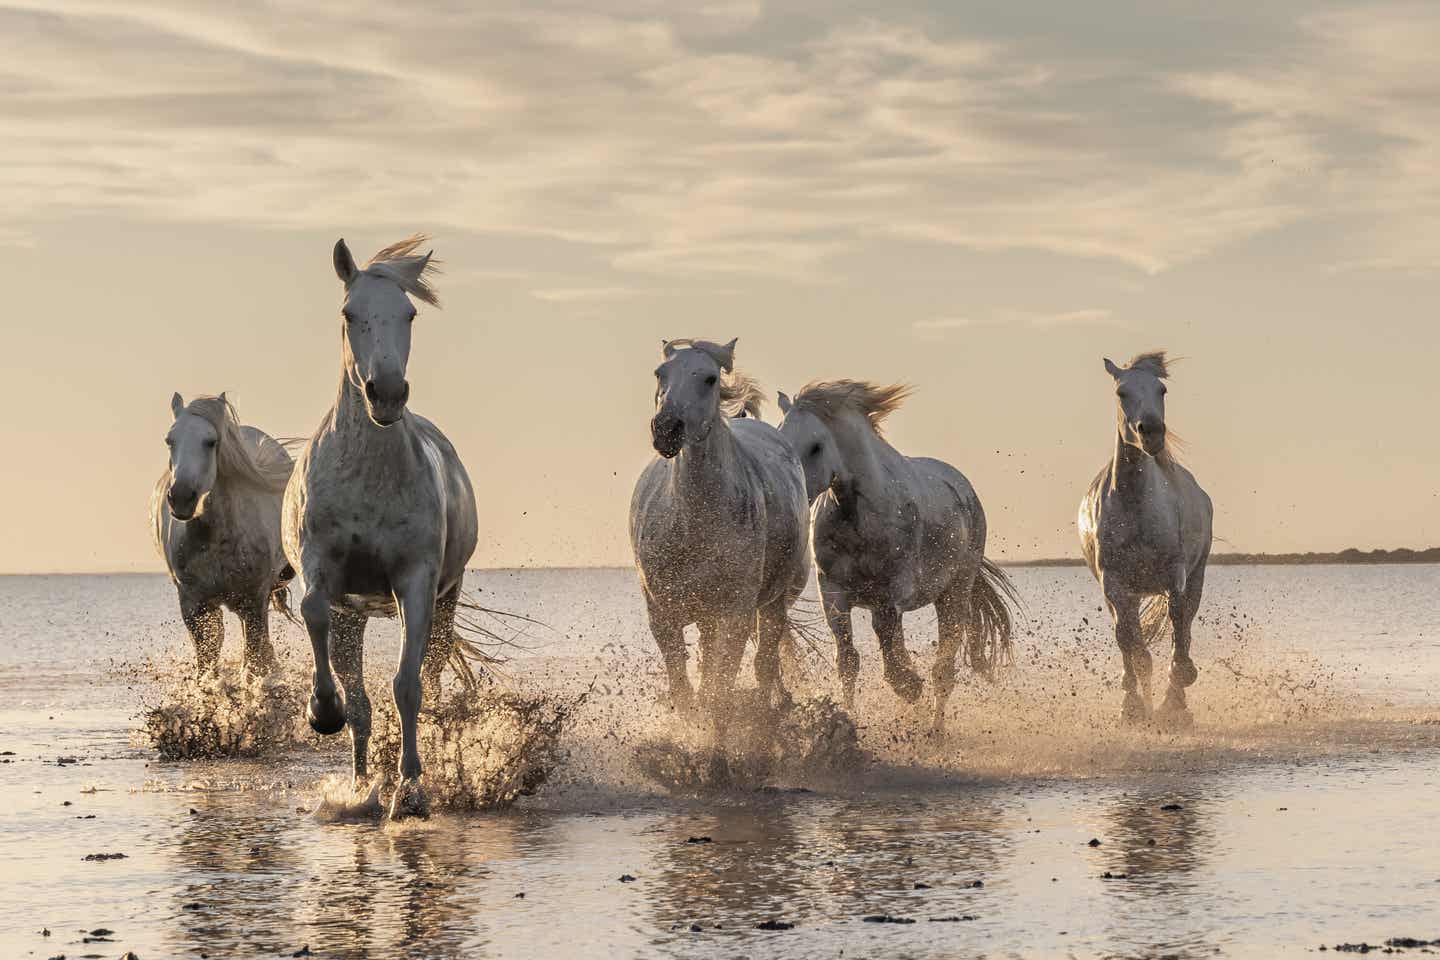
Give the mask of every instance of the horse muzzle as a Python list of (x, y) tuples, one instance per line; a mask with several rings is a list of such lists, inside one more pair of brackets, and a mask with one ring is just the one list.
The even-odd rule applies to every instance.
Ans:
[(386, 427), (392, 425), (402, 419), (408, 399), (409, 391), (408, 382), (402, 378), (367, 379), (364, 386), (364, 392), (367, 410), (371, 419), (377, 426)]
[(651, 423), (652, 441), (654, 448), (659, 455), (667, 459), (676, 457), (683, 446), (685, 429), (683, 420), (675, 418), (656, 416)]
[(191, 493), (177, 492), (173, 487), (166, 493), (166, 501), (172, 516), (175, 520), (183, 522), (191, 520), (196, 514), (200, 499), (198, 495)]
[(1143, 421), (1134, 426), (1139, 438), (1142, 449), (1149, 455), (1154, 457), (1164, 450), (1166, 439), (1166, 426), (1162, 423), (1151, 423)]

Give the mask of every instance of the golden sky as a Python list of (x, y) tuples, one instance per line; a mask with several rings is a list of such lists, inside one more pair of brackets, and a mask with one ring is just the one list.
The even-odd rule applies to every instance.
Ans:
[(1440, 543), (1434, 373), (1440, 228), (1440, 5), (1268, 4), (1032, 3), (611, 2), (444, 5), (357, 3), (0, 2), (0, 270), (7, 318), (0, 374), (8, 404), (0, 421), (3, 572), (160, 569), (146, 530), (148, 492), (164, 466), (170, 395), (228, 391), (243, 419), (279, 436), (311, 433), (339, 383), (339, 290), (329, 249), (343, 235), (359, 258), (416, 229), (434, 234), (444, 310), (421, 309), (409, 372), (412, 406), (449, 433), (474, 477), (483, 527), (474, 565), (629, 563), (624, 521), (633, 480), (650, 455), (647, 426), (660, 338), (738, 336), (737, 364), (773, 390), (833, 376), (912, 381), (919, 390), (888, 428), (901, 450), (950, 459), (974, 481), (990, 516), (991, 554), (1005, 560), (1075, 554), (1074, 507), (1113, 446), (1112, 386), (1100, 362), (1161, 346), (1182, 357), (1169, 390), (1169, 423), (1189, 440), (1188, 462), (1215, 499), (1218, 550), (1277, 551)]

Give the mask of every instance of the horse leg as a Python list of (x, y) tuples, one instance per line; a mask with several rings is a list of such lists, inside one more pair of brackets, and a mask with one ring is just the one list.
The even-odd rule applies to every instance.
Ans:
[(1141, 634), (1139, 613), (1140, 607), (1139, 598), (1123, 591), (1106, 594), (1115, 621), (1116, 639), (1122, 655), (1124, 670), (1122, 685), (1125, 695), (1122, 710), (1122, 722), (1128, 724), (1142, 723), (1149, 720), (1151, 711), (1150, 681), (1151, 677), (1151, 659)]
[(879, 641), (884, 665), (884, 678), (900, 698), (909, 704), (918, 700), (923, 690), (923, 681), (914, 668), (904, 643), (901, 612), (895, 606), (885, 606), (872, 609), (872, 625)]
[(774, 708), (780, 708), (789, 704), (792, 699), (783, 684), (781, 666), (781, 647), (788, 634), (788, 619), (787, 614), (789, 598), (781, 598), (760, 609), (757, 615), (757, 650), (755, 658), (755, 671), (757, 683)]
[(181, 612), (183, 621), (195, 647), (197, 671), (202, 674), (212, 674), (217, 673), (224, 634), (223, 612), (218, 604), (209, 601), (187, 602), (182, 599)]
[(270, 675), (277, 668), (277, 660), (270, 636), (268, 610), (269, 590), (265, 590), (258, 598), (252, 598), (236, 611), (240, 616), (244, 633), (245, 648), (244, 655), (244, 667), (247, 674), (258, 676)]
[(438, 701), (441, 691), (441, 680), (444, 668), (450, 660), (455, 638), (454, 623), (459, 596), (459, 585), (453, 591), (436, 599), (429, 642), (422, 667), (422, 683), (424, 696)]
[(345, 720), (349, 727), (352, 741), (352, 760), (353, 786), (359, 790), (368, 779), (368, 748), (372, 724), (372, 708), (364, 684), (364, 633), (368, 619), (364, 614), (348, 611), (332, 613), (333, 657), (337, 674), (344, 690)]
[(937, 614), (939, 639), (932, 672), (933, 692), (935, 711), (933, 730), (938, 733), (943, 730), (946, 706), (956, 684), (956, 663), (966, 632), (966, 626), (969, 621), (970, 601), (968, 592), (952, 587), (950, 591), (938, 598), (934, 606)]
[(422, 696), (422, 668), (431, 633), (436, 601), (436, 570), (429, 568), (412, 572), (398, 582), (395, 597), (404, 633), (404, 638), (398, 668), (392, 684), (393, 697), (401, 721), (402, 737), (399, 771), (401, 780), (392, 799), (390, 815), (394, 820), (412, 816), (428, 817), (428, 802), (420, 783), (422, 769), (418, 746), (418, 719)]
[(684, 625), (678, 618), (661, 609), (655, 601), (647, 595), (647, 612), (650, 629), (662, 656), (668, 678), (670, 703), (674, 709), (685, 712), (693, 708), (695, 697), (688, 677)]
[(739, 668), (749, 630), (750, 618), (716, 617), (700, 624), (701, 638), (701, 671), (700, 700), (708, 706), (719, 724), (728, 713), (733, 687)]
[(847, 596), (826, 594), (822, 591), (823, 607), (826, 620), (836, 645), (838, 671), (842, 684), (842, 694), (844, 710), (854, 712), (856, 686), (860, 665), (860, 657), (854, 643), (851, 608)]
[(1191, 630), (1193, 621), (1198, 611), (1203, 588), (1204, 565), (1191, 577), (1183, 594), (1171, 594), (1169, 611), (1174, 635), (1174, 648), (1167, 692), (1159, 711), (1159, 718), (1166, 726), (1184, 728), (1194, 725), (1186, 700), (1185, 688), (1193, 684), (1198, 677), (1198, 672), (1190, 656)]
[(329, 595), (321, 580), (306, 575), (306, 592), (301, 604), (301, 614), (311, 641), (314, 660), (314, 671), (312, 675), (312, 692), (307, 709), (307, 720), (314, 731), (323, 735), (338, 733), (346, 724), (346, 708), (343, 696), (337, 688), (336, 679), (331, 667), (330, 652), (331, 605)]

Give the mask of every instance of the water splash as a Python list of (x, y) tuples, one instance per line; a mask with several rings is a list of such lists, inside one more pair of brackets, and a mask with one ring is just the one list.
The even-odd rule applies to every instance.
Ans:
[(142, 736), (164, 761), (228, 758), (252, 758), (300, 743), (309, 738), (303, 724), (304, 686), (282, 674), (249, 676), (235, 663), (223, 663), (217, 673), (199, 676), (189, 673), (161, 675), (156, 686), (158, 701), (144, 708)]
[(753, 690), (737, 691), (737, 705), (721, 731), (712, 732), (708, 723), (701, 723), (695, 733), (684, 739), (654, 738), (642, 742), (635, 750), (634, 761), (646, 778), (673, 793), (699, 793), (754, 790), (780, 783), (795, 785), (836, 777), (857, 769), (864, 759), (855, 722), (827, 696), (805, 699), (776, 711)]
[[(510, 692), (473, 693), (456, 688), (422, 711), (418, 728), (419, 749), (425, 765), (424, 784), (432, 804), (440, 809), (483, 810), (507, 807), (523, 796), (535, 795), (562, 761), (561, 736), (582, 699)], [(371, 767), (383, 773), (385, 790), (393, 792), (401, 745), (400, 722), (392, 704), (377, 704), (371, 743)]]

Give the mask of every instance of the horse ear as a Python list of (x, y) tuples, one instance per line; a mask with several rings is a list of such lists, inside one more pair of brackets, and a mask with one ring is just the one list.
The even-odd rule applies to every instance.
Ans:
[(720, 347), (719, 355), (716, 359), (724, 372), (728, 373), (733, 371), (734, 363), (734, 353), (735, 347), (738, 341), (738, 337), (733, 339), (721, 348)]
[(792, 402), (790, 397), (783, 391), (777, 391), (777, 400), (779, 408), (783, 414), (788, 414), (792, 407)]
[(227, 393), (222, 391), (219, 395), (218, 398), (221, 404), (222, 408), (228, 408), (229, 405), (227, 397)]
[(354, 280), (357, 270), (354, 260), (343, 238), (336, 241), (333, 253), (333, 264), (338, 278), (347, 286)]
[(172, 395), (171, 406), (173, 417), (177, 419), (183, 411), (185, 407), (184, 401), (180, 393), (176, 392)]
[(1112, 377), (1117, 378), (1124, 372), (1114, 363), (1109, 358), (1105, 358), (1104, 361), (1105, 369)]
[(675, 348), (673, 345), (673, 341), (662, 339), (662, 355), (663, 359), (668, 360), (675, 354)]

